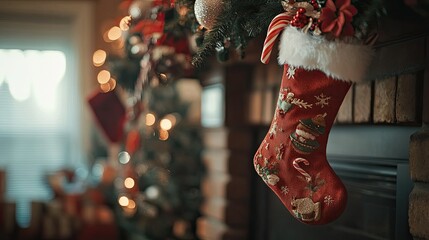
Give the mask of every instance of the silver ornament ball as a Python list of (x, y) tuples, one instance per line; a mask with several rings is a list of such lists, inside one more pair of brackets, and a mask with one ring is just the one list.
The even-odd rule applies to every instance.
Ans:
[(217, 18), (223, 9), (222, 0), (196, 0), (194, 6), (194, 12), (197, 20), (200, 25), (207, 29), (212, 29), (214, 26)]

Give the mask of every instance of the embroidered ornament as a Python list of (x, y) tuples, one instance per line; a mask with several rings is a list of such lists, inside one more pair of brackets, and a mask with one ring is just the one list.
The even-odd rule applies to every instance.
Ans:
[(280, 180), (278, 176), (274, 174), (270, 174), (268, 175), (267, 176), (267, 183), (271, 185), (276, 185), (278, 182)]
[(293, 132), (290, 136), (294, 149), (299, 153), (304, 154), (308, 154), (317, 149), (320, 145), (316, 139), (316, 138), (324, 133), (326, 124), (324, 119), (325, 115), (318, 115), (311, 119), (298, 120), (300, 121), (294, 133)]

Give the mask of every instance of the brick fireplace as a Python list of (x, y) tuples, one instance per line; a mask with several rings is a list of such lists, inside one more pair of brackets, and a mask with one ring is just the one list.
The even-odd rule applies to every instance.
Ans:
[(205, 115), (209, 124), (204, 133), (205, 145), (204, 162), (207, 168), (207, 178), (202, 184), (205, 200), (198, 226), (199, 236), (203, 239), (262, 239), (266, 240), (293, 239), (429, 239), (429, 150), (429, 32), (428, 25), (407, 9), (393, 1), (390, 6), (391, 17), (381, 19), (379, 26), (379, 38), (375, 46), (376, 54), (367, 77), (367, 82), (354, 85), (348, 94), (337, 116), (336, 124), (331, 133), (328, 146), (328, 160), (347, 187), (349, 200), (344, 214), (335, 222), (324, 226), (307, 226), (297, 222), (255, 173), (252, 166), (252, 156), (267, 131), (273, 115), (282, 72), (282, 68), (274, 62), (266, 66), (259, 63), (261, 40), (253, 42), (245, 59), (220, 65), (215, 62), (201, 79), (207, 95), (212, 94), (208, 105), (216, 103), (216, 110)]

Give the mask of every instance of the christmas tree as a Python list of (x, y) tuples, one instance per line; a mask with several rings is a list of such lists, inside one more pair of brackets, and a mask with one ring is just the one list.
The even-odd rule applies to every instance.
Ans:
[[(200, 158), (202, 146), (199, 128), (199, 118), (200, 84), (198, 80), (188, 78), (193, 76), (190, 48), (188, 39), (192, 31), (179, 8), (175, 7), (171, 1), (135, 1), (126, 3), (122, 8), (126, 8), (130, 15), (122, 18), (117, 24), (122, 31), (123, 52), (118, 54), (108, 53), (105, 63), (106, 68), (119, 87), (109, 85), (101, 90), (107, 93), (98, 93), (89, 100), (100, 126), (110, 142), (122, 146), (114, 168), (115, 176), (111, 178), (110, 184), (104, 184), (104, 194), (110, 207), (114, 209), (116, 221), (121, 229), (121, 239), (196, 239), (196, 220), (199, 216), (199, 209), (201, 198), (199, 187), (204, 171)], [(118, 106), (113, 111), (112, 106)]]
[(136, 116), (127, 123), (127, 138), (124, 144), (124, 151), (119, 154), (118, 159), (120, 164), (119, 177), (115, 185), (115, 194), (111, 200), (115, 203), (117, 219), (126, 237), (133, 239), (196, 239), (195, 232), (195, 222), (199, 214), (199, 207), (201, 200), (199, 184), (204, 173), (200, 157), (200, 153), (202, 148), (198, 125), (188, 119), (190, 104), (180, 98), (178, 88), (189, 87), (190, 83), (199, 84), (198, 82), (187, 80), (179, 80), (173, 83), (145, 88), (143, 93), (146, 104), (137, 103), (143, 110), (138, 109), (132, 114)]

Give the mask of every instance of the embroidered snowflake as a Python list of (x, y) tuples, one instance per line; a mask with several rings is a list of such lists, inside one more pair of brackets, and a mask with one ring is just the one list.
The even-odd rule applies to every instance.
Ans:
[(282, 186), (281, 189), (282, 194), (287, 195), (289, 192), (289, 188), (286, 186)]
[(324, 197), (324, 203), (329, 206), (332, 204), (333, 204), (334, 200), (330, 195), (328, 195)]
[(317, 99), (317, 103), (316, 101), (315, 105), (320, 105), (321, 108), (324, 108), (324, 106), (328, 106), (329, 104), (328, 100), (332, 98), (327, 96), (326, 96), (322, 93), (318, 96), (313, 96)]
[(287, 71), (287, 77), (290, 79), (294, 79), (295, 72), (296, 68), (293, 66), (289, 66), (288, 70)]

